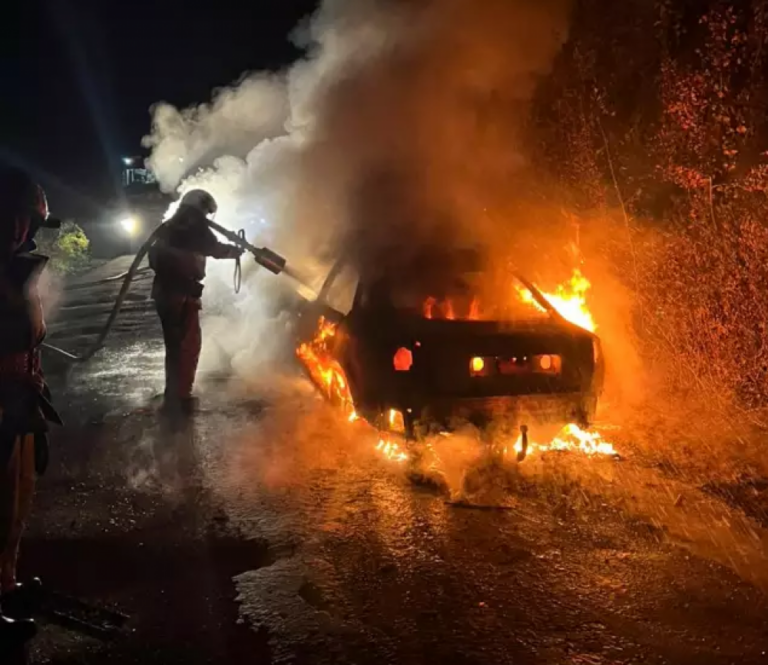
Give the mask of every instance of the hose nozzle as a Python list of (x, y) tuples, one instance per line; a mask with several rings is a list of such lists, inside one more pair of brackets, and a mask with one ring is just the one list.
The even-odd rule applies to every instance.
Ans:
[(274, 274), (280, 274), (284, 269), (286, 265), (286, 259), (271, 250), (267, 248), (255, 249), (252, 253), (256, 262)]

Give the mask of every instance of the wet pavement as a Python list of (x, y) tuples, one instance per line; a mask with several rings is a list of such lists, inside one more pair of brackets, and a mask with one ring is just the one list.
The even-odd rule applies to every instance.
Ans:
[[(201, 375), (201, 410), (185, 425), (160, 418), (154, 397), (161, 389), (162, 350), (144, 279), (107, 348), (88, 364), (51, 376), (67, 426), (53, 436), (51, 468), (40, 483), (35, 512), (23, 549), (23, 570), (40, 575), (52, 587), (99, 605), (116, 607), (131, 616), (129, 629), (109, 642), (46, 624), (34, 649), (34, 663), (378, 663), (715, 664), (768, 662), (768, 585), (762, 585), (763, 531), (758, 523), (731, 541), (756, 574), (748, 576), (725, 545), (712, 555), (696, 544), (696, 535), (642, 509), (642, 486), (654, 483), (631, 462), (571, 457), (545, 476), (514, 466), (482, 466), (470, 455), (437, 471), (451, 490), (470, 487), (469, 505), (458, 503), (438, 485), (416, 481), (412, 468), (381, 458), (366, 427), (347, 423), (321, 400), (291, 363), (254, 367), (253, 376)], [(69, 291), (52, 329), (51, 342), (74, 350), (95, 330), (118, 286), (110, 283)], [(624, 497), (615, 488), (632, 473), (640, 478)], [(701, 532), (736, 529), (733, 522), (706, 523)], [(578, 471), (604, 479), (584, 485)], [(454, 453), (446, 443), (444, 459)]]

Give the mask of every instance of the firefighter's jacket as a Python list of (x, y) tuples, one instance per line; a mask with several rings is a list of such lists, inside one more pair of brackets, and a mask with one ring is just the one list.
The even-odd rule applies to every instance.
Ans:
[(151, 296), (156, 300), (176, 297), (200, 299), (203, 289), (202, 283), (206, 273), (206, 257), (219, 258), (231, 258), (240, 254), (235, 247), (219, 242), (207, 223), (206, 217), (197, 209), (189, 206), (181, 206), (174, 216), (160, 227), (157, 238), (149, 251), (150, 265), (155, 274)]
[(39, 278), (47, 262), (47, 257), (22, 252), (6, 260), (0, 260), (0, 364), (0, 437), (25, 433), (42, 433), (47, 431), (49, 422), (61, 424), (61, 419), (50, 402), (50, 394), (42, 371), (40, 359), (40, 347), (46, 335), (46, 329), (38, 286)]

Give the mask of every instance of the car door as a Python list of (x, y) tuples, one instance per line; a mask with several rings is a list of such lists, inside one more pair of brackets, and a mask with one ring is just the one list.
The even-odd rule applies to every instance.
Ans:
[(367, 388), (364, 381), (366, 374), (363, 361), (367, 335), (361, 334), (354, 322), (358, 307), (357, 303), (361, 289), (359, 273), (351, 263), (341, 260), (333, 267), (321, 289), (318, 299), (323, 301), (325, 307), (334, 314), (338, 332), (334, 340), (333, 353), (345, 372), (357, 407), (364, 400)]
[(318, 300), (322, 300), (325, 305), (336, 312), (336, 316), (342, 319), (348, 316), (353, 307), (359, 281), (359, 275), (350, 262), (337, 262), (321, 288)]
[(347, 263), (343, 258), (336, 261), (326, 277), (315, 299), (305, 304), (300, 310), (299, 339), (304, 342), (312, 341), (317, 332), (319, 319), (322, 318), (336, 324), (340, 323), (348, 312), (345, 307), (345, 302), (341, 295), (345, 267)]

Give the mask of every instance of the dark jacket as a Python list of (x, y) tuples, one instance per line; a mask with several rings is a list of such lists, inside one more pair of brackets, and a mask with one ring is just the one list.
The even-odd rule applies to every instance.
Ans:
[(0, 431), (21, 433), (47, 431), (47, 421), (61, 423), (59, 416), (50, 404), (50, 396), (40, 364), (40, 347), (46, 335), (46, 331), (41, 302), (38, 291), (38, 280), (47, 262), (47, 257), (31, 254), (18, 254), (0, 262), (0, 367)]
[(203, 289), (202, 282), (206, 274), (206, 257), (219, 258), (232, 258), (239, 255), (239, 251), (233, 246), (219, 242), (207, 223), (207, 219), (198, 209), (188, 206), (181, 206), (174, 216), (161, 226), (156, 240), (149, 251), (150, 266), (156, 272), (151, 296), (155, 299), (177, 296), (200, 299)]

